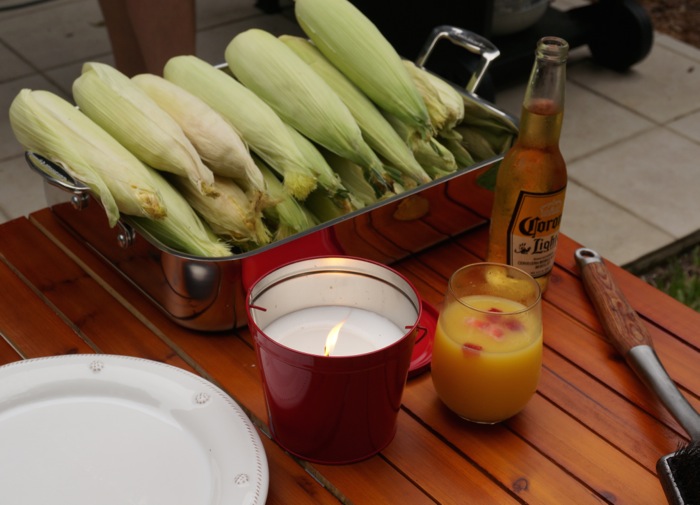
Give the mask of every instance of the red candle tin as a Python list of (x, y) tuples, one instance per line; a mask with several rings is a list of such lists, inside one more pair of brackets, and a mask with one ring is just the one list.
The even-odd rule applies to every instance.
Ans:
[[(344, 464), (359, 461), (375, 455), (391, 442), (396, 432), (397, 420), (417, 332), (426, 330), (418, 326), (422, 310), (421, 298), (410, 282), (397, 272), (381, 264), (358, 258), (325, 256), (296, 261), (269, 272), (251, 286), (246, 299), (246, 307), (262, 377), (272, 437), (287, 451), (306, 460), (327, 464)], [(400, 329), (399, 338), (376, 349), (362, 350), (357, 354), (328, 356), (297, 349), (295, 345), (277, 340), (266, 334), (265, 329), (282, 317), (313, 307), (343, 306), (350, 310), (367, 311), (383, 316)]]

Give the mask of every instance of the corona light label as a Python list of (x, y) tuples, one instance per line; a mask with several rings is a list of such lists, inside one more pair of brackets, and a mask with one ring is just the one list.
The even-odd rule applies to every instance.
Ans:
[(524, 270), (536, 278), (547, 275), (553, 268), (559, 229), (562, 217), (565, 194), (565, 187), (559, 191), (551, 193), (538, 193), (520, 192), (508, 230), (508, 263)]

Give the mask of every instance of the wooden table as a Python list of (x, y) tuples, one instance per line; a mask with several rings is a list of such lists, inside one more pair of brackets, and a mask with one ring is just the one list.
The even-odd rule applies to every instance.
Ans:
[[(445, 409), (436, 397), (429, 372), (408, 381), (395, 439), (381, 454), (357, 464), (338, 466), (308, 465), (289, 456), (265, 435), (266, 411), (254, 349), (247, 330), (210, 334), (195, 332), (174, 324), (134, 287), (59, 224), (49, 209), (0, 225), (0, 364), (43, 356), (95, 352), (142, 357), (167, 363), (200, 374), (224, 389), (249, 411), (260, 432), (268, 456), (270, 477), (268, 504), (341, 503), (369, 504), (384, 503), (426, 504), (430, 503), (641, 504), (665, 504), (665, 498), (655, 473), (656, 460), (688, 441), (683, 431), (645, 388), (601, 335), (601, 328), (581, 284), (573, 254), (578, 245), (567, 237), (560, 238), (555, 272), (544, 300), (545, 347), (543, 375), (537, 394), (521, 414), (499, 425), (487, 427), (465, 423)], [(700, 315), (610, 264), (614, 278), (647, 325), (663, 363), (694, 406), (700, 409)], [(483, 226), (393, 265), (410, 279), (428, 302), (440, 305), (448, 275), (461, 265), (483, 258), (488, 230)]]

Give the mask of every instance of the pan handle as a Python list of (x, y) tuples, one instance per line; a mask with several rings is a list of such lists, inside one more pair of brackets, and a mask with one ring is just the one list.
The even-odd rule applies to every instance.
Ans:
[(32, 170), (39, 175), (49, 184), (62, 190), (72, 193), (71, 199), (71, 203), (73, 207), (79, 210), (87, 206), (89, 199), (89, 187), (73, 178), (61, 167), (32, 152), (27, 151), (25, 154), (25, 159)]
[[(81, 210), (86, 208), (90, 201), (90, 188), (83, 183), (75, 179), (60, 166), (35, 153), (27, 151), (25, 154), (25, 159), (31, 169), (42, 177), (47, 184), (58, 188), (71, 194), (70, 198), (70, 202), (73, 208), (77, 210)], [(136, 233), (133, 227), (119, 218), (117, 222), (118, 231), (117, 234), (117, 242), (121, 248), (126, 248), (131, 246), (136, 239)]]
[(441, 25), (434, 28), (426, 42), (416, 58), (416, 64), (423, 68), (438, 41), (445, 38), (454, 44), (464, 48), (473, 53), (482, 56), (479, 64), (466, 86), (466, 90), (471, 93), (474, 93), (486, 72), (488, 67), (492, 61), (500, 55), (499, 49), (487, 39), (473, 32), (449, 25)]

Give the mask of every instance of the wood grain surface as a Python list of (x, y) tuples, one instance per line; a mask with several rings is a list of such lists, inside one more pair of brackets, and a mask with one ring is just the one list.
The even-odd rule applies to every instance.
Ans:
[[(684, 432), (648, 392), (603, 335), (603, 329), (584, 290), (573, 254), (579, 244), (564, 236), (560, 238), (555, 271), (543, 303), (545, 351), (539, 390), (522, 413), (499, 425), (481, 426), (462, 421), (445, 408), (437, 397), (428, 371), (407, 382), (395, 440), (380, 454), (353, 465), (313, 465), (289, 456), (268, 437), (266, 410), (254, 347), (247, 328), (215, 333), (194, 332), (175, 323), (79, 237), (72, 235), (49, 209), (0, 225), (0, 364), (42, 356), (93, 352), (136, 356), (166, 363), (197, 373), (224, 389), (243, 407), (258, 428), (266, 450), (270, 473), (269, 504), (342, 503), (367, 504), (385, 503), (594, 504), (660, 504), (666, 502), (655, 472), (656, 460), (687, 441)], [(700, 335), (700, 315), (675, 301), (609, 262), (609, 272), (640, 318), (666, 368), (694, 407), (700, 408)], [(440, 307), (448, 276), (460, 266), (484, 258), (488, 229), (483, 225), (391, 264), (412, 281), (425, 301)], [(410, 247), (410, 240), (400, 245), (400, 237), (384, 237), (383, 249)]]

